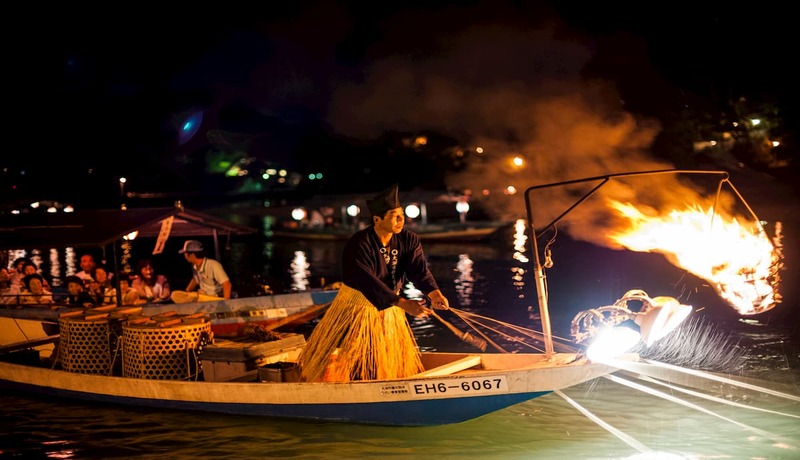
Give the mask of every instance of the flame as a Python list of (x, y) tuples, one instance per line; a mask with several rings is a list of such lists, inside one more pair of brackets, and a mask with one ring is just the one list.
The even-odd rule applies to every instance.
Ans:
[[(659, 216), (649, 216), (631, 204), (610, 200), (610, 207), (617, 211), (624, 224), (613, 230), (609, 236), (615, 242), (632, 251), (661, 253), (673, 264), (705, 280), (713, 286), (718, 295), (744, 316), (765, 312), (781, 302), (777, 288), (783, 261), (779, 234), (774, 245), (759, 223), (742, 224), (736, 217), (724, 217), (714, 213), (712, 208), (705, 210), (698, 206), (691, 206), (682, 211), (674, 210)], [(776, 228), (780, 231), (780, 222)]]

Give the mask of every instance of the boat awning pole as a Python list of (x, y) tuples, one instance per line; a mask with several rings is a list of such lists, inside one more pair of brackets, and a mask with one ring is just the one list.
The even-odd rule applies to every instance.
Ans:
[[(118, 257), (117, 246), (119, 244), (123, 244), (119, 241), (112, 242), (112, 248), (113, 268), (115, 276), (113, 277), (112, 282), (115, 287), (116, 295), (116, 305), (123, 305), (122, 298), (122, 294), (120, 286), (120, 276), (119, 278), (120, 270), (119, 265), (120, 261)], [(105, 247), (102, 248), (105, 254)]]
[(220, 261), (221, 260), (221, 256), (219, 244), (219, 238), (218, 231), (217, 229), (213, 229), (214, 246), (215, 250), (215, 254), (216, 260)]

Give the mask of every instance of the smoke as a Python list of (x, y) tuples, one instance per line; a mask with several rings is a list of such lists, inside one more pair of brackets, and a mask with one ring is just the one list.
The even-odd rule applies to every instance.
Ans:
[[(470, 191), (499, 221), (524, 217), (523, 191), (530, 186), (624, 172), (671, 169), (673, 165), (653, 158), (647, 150), (662, 127), (655, 120), (640, 118), (626, 111), (613, 82), (582, 78), (582, 73), (592, 57), (591, 42), (561, 22), (552, 11), (518, 9), (505, 16), (489, 5), (462, 9), (451, 8), (433, 11), (411, 11), (379, 26), (385, 31), (384, 40), (370, 48), (368, 64), (360, 81), (341, 85), (333, 94), (329, 115), (330, 124), (340, 133), (359, 138), (376, 137), (387, 131), (444, 133), (460, 140), (462, 147), (457, 153), (467, 160), (466, 170), (445, 178), (449, 188)], [(674, 175), (651, 178), (643, 190), (621, 183), (603, 190), (602, 197), (659, 208), (678, 199), (685, 202), (697, 201), (697, 191), (690, 185), (678, 182)], [(607, 210), (604, 199), (595, 199), (565, 223), (574, 237), (607, 244), (599, 239)], [(544, 191), (536, 202), (537, 212), (554, 218), (576, 200), (574, 188)], [(522, 17), (538, 19), (534, 28), (517, 20)], [(525, 160), (521, 167), (510, 163), (515, 155)], [(510, 185), (517, 189), (515, 194), (504, 193)]]

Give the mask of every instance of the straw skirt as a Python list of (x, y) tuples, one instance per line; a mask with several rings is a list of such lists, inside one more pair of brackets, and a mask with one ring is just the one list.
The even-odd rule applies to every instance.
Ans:
[(330, 381), (341, 382), (355, 380), (390, 379), (411, 376), (423, 370), (417, 345), (404, 311), (398, 305), (380, 311), (359, 292), (343, 284), (328, 310), (310, 335), (299, 359), (302, 379), (306, 381)]

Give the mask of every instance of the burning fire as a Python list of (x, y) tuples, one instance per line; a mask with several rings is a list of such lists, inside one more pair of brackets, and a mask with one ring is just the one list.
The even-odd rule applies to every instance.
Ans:
[(690, 207), (682, 211), (674, 210), (663, 216), (648, 216), (631, 204), (611, 200), (610, 204), (628, 224), (614, 230), (609, 237), (614, 241), (632, 251), (661, 253), (673, 264), (688, 271), (710, 283), (719, 295), (742, 315), (751, 315), (765, 312), (782, 301), (777, 290), (779, 280), (779, 272), (783, 265), (783, 256), (780, 243), (780, 225), (777, 226), (776, 245), (772, 243), (761, 226), (756, 223), (744, 225), (735, 218), (726, 218), (714, 213), (711, 208), (704, 210), (699, 207)]

